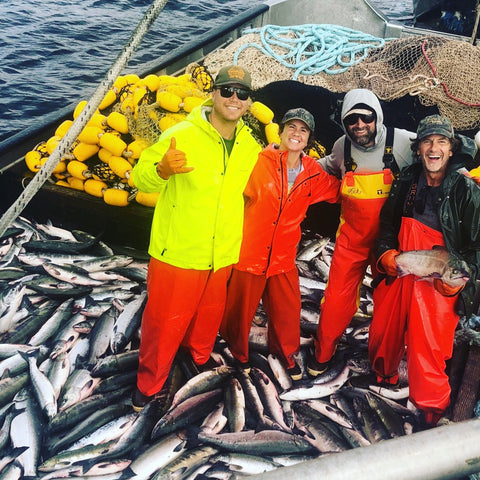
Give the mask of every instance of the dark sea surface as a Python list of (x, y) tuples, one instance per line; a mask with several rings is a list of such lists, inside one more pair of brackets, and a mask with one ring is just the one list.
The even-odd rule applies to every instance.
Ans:
[[(0, 85), (2, 96), (0, 103), (0, 142), (22, 130), (41, 124), (45, 115), (78, 101), (89, 98), (114, 62), (151, 4), (149, 0), (46, 0), (1, 0), (0, 5)], [(168, 0), (165, 7), (144, 38), (127, 67), (126, 71), (135, 71), (135, 67), (152, 60), (210, 30), (235, 15), (261, 3), (263, 0), (211, 0), (207, 2), (194, 0)], [(411, 18), (412, 6), (411, 0), (371, 0), (373, 4), (391, 19), (407, 20)]]

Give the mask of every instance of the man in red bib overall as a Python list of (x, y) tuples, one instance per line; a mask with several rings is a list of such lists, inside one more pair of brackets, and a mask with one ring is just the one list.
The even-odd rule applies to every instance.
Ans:
[[(450, 387), (444, 364), (452, 355), (454, 334), (460, 315), (470, 316), (478, 310), (475, 300), (476, 280), (479, 276), (480, 260), (480, 189), (473, 180), (459, 172), (454, 155), (460, 144), (448, 119), (439, 115), (431, 115), (420, 122), (412, 149), (420, 160), (405, 170), (393, 185), (380, 217), (380, 232), (374, 248), (379, 270), (387, 275), (374, 291), (374, 316), (369, 333), (369, 357), (379, 382), (395, 383), (398, 379), (398, 366), (406, 351), (410, 400), (422, 412), (425, 426), (435, 426), (448, 407), (450, 399)], [(396, 258), (401, 251), (428, 250), (441, 245), (446, 248), (453, 262), (453, 278), (436, 278), (432, 281), (425, 281), (411, 274), (398, 278)]]

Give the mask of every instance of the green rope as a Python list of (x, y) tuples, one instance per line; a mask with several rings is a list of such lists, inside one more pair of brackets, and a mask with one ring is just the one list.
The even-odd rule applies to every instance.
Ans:
[[(283, 26), (269, 25), (259, 28), (252, 28), (244, 30), (242, 34), (259, 33), (261, 44), (251, 42), (243, 45), (237, 50), (234, 56), (235, 65), (242, 51), (250, 47), (257, 48), (266, 55), (272, 57), (282, 65), (295, 70), (293, 80), (297, 79), (299, 75), (314, 75), (321, 72), (332, 74), (342, 73), (365, 58), (371, 49), (380, 48), (385, 44), (385, 39), (375, 37), (371, 35), (341, 26), (324, 24), (307, 24), (298, 26)], [(275, 48), (284, 50), (283, 55), (277, 52)]]

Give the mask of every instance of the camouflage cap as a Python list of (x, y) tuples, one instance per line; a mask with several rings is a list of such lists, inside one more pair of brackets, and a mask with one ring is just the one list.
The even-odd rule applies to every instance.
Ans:
[(231, 85), (236, 84), (240, 85), (249, 90), (251, 89), (251, 76), (249, 72), (241, 66), (237, 65), (228, 65), (221, 68), (218, 73), (215, 79), (214, 83), (214, 87), (217, 87), (225, 85)]
[(420, 140), (430, 135), (442, 135), (450, 139), (454, 138), (454, 130), (450, 120), (446, 117), (437, 114), (426, 117), (420, 121), (417, 130), (417, 139)]
[(315, 123), (313, 115), (305, 109), (301, 108), (294, 108), (296, 109), (291, 109), (286, 112), (281, 121), (282, 125), (292, 120), (300, 120), (306, 124), (312, 133), (315, 129)]

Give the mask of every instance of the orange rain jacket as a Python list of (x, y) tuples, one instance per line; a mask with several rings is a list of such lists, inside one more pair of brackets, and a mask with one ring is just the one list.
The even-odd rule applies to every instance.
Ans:
[(302, 155), (302, 169), (289, 192), (286, 161), (288, 153), (280, 151), (277, 144), (270, 144), (261, 152), (244, 191), (245, 203), (245, 214), (242, 243), (239, 262), (233, 268), (254, 274), (270, 276), (289, 271), (296, 268), (295, 260), (301, 233), (300, 223), (305, 217), (308, 207), (312, 204), (323, 201), (334, 203), (338, 201), (340, 183), (338, 179), (326, 173), (315, 159), (306, 155)]

